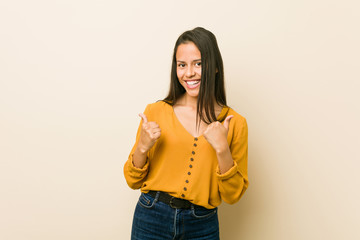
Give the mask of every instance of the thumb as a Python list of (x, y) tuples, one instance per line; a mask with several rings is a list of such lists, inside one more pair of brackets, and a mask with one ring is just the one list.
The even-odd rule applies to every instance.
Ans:
[(228, 115), (224, 121), (223, 125), (228, 131), (229, 127), (230, 121), (234, 116), (233, 115), (229, 115), (229, 117)]
[(141, 113), (139, 113), (139, 116), (142, 118), (143, 122), (143, 123), (147, 123), (148, 121), (148, 120), (145, 114)]

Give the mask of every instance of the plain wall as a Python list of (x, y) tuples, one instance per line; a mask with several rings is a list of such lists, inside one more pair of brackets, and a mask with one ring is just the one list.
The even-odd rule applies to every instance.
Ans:
[(222, 204), (219, 209), (222, 240), (248, 240), (359, 239), (360, 207), (359, 181), (360, 64), (359, 1), (309, 0), (301, 1), (267, 0), (239, 1), (161, 1), (69, 0), (49, 1), (1, 0), (0, 5), (0, 240), (80, 240), (102, 240), (129, 239), (133, 212), (140, 192), (127, 187), (123, 174), (123, 166), (134, 143), (136, 131), (140, 120), (138, 115), (148, 103), (164, 98), (168, 90), (172, 51), (176, 38), (184, 31), (200, 25), (216, 34), (224, 62), (228, 105), (247, 118), (249, 128), (249, 188), (242, 199), (235, 205)]

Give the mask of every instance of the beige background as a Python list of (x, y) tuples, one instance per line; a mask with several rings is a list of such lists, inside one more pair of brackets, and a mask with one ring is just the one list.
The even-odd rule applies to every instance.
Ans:
[(359, 98), (360, 64), (359, 1), (310, 0), (296, 1), (275, 0), (231, 1), (162, 1), (68, 0), (50, 1), (0, 0), (0, 239), (5, 240), (80, 240), (102, 240), (129, 239), (133, 212), (139, 193), (128, 188), (123, 177), (123, 165), (133, 144), (139, 120), (138, 113), (143, 111), (146, 105), (164, 97), (168, 89), (172, 49), (176, 39), (183, 31), (199, 26), (207, 28), (217, 36), (225, 64), (228, 104), (247, 118), (249, 126), (249, 167), (250, 187), (243, 198), (235, 205), (222, 204), (220, 208), (221, 236), (225, 240), (247, 240), (360, 239), (359, 227), (360, 217), (359, 171), (360, 121)]

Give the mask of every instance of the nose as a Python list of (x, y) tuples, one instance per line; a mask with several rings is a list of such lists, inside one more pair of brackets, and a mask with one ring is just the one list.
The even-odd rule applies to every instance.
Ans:
[(195, 74), (194, 67), (193, 66), (189, 66), (186, 71), (186, 77), (189, 78), (193, 77)]

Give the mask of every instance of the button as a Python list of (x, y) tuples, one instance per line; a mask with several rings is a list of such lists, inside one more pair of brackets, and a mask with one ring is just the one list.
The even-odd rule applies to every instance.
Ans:
[(193, 167), (190, 163), (189, 167), (192, 168)]
[(187, 183), (189, 183), (189, 180), (184, 181)]
[(194, 161), (194, 158), (190, 158), (191, 161)]
[(184, 187), (184, 191), (187, 191), (187, 189), (188, 188)]
[(192, 151), (193, 156), (195, 153), (195, 151)]
[(191, 175), (191, 172), (188, 172), (188, 175)]
[(193, 139), (196, 141), (198, 141), (198, 138), (196, 137)]
[(193, 146), (196, 147), (197, 145), (195, 142)]
[(181, 195), (184, 199), (185, 195), (184, 194)]

